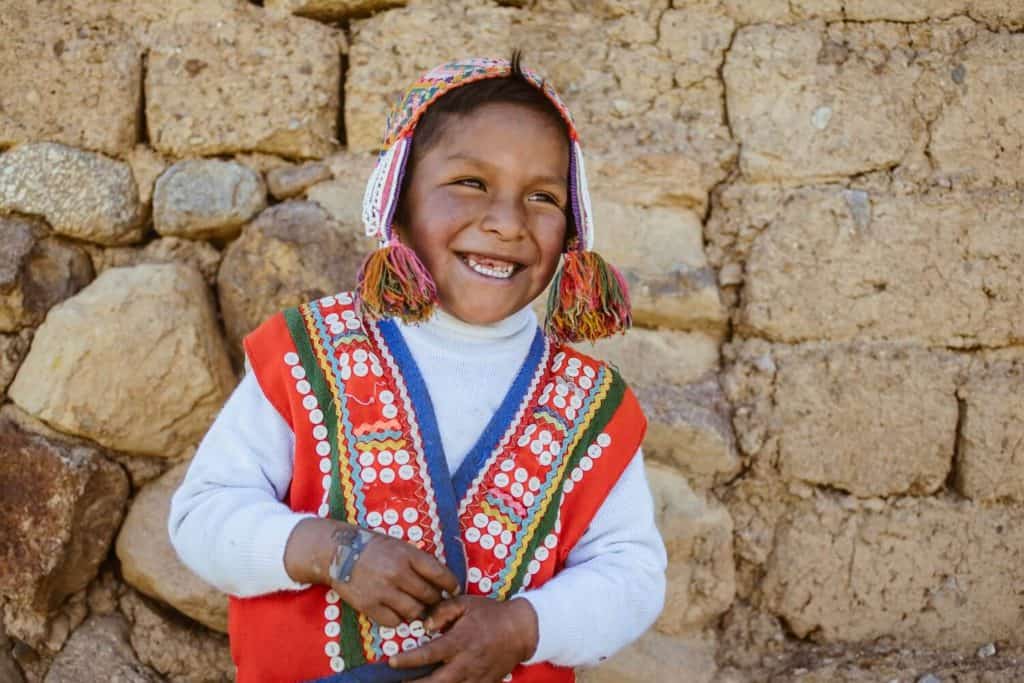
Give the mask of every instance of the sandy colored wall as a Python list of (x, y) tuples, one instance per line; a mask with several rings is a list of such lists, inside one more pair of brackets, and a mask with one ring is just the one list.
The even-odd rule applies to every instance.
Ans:
[(552, 78), (576, 115), (588, 158), (601, 251), (629, 275), (639, 329), (598, 346), (632, 384), (649, 414), (648, 471), (670, 556), (668, 605), (650, 633), (583, 679), (591, 683), (666, 681), (737, 683), (760, 681), (1019, 681), (1024, 674), (1024, 309), (1024, 6), (1017, 0), (521, 0), (264, 0), (131, 0), (86, 2), (3, 0), (0, 25), (0, 681), (209, 681), (230, 679), (224, 598), (178, 565), (164, 533), (168, 500), (200, 438), (238, 379), (240, 338), (274, 310), (348, 287), (369, 244), (360, 237), (360, 201), (388, 104), (421, 70), (454, 56), (524, 49), (527, 61)]

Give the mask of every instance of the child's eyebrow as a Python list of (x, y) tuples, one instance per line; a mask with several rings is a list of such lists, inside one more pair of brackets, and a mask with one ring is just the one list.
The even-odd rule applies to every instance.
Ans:
[[(493, 169), (495, 165), (482, 158), (462, 152), (454, 152), (447, 155), (445, 161), (463, 161), (480, 166)], [(547, 184), (553, 184), (562, 187), (567, 187), (568, 184), (566, 176), (544, 174), (531, 178), (532, 181)]]

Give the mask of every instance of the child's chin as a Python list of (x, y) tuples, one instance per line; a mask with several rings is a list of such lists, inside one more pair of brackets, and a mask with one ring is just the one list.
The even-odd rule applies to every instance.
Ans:
[(500, 305), (486, 305), (472, 306), (458, 305), (450, 308), (446, 307), (446, 311), (463, 322), (474, 325), (487, 325), (496, 323), (506, 318), (516, 311), (509, 308), (507, 302)]

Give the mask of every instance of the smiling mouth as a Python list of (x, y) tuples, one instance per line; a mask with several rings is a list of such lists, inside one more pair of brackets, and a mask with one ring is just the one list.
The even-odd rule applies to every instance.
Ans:
[(524, 266), (518, 263), (472, 254), (459, 254), (460, 258), (470, 269), (479, 274), (493, 279), (506, 280), (510, 278)]

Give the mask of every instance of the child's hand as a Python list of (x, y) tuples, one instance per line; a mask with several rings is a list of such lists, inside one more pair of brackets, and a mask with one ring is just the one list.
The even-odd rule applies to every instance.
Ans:
[(406, 542), (375, 533), (352, 567), (349, 582), (338, 582), (331, 578), (329, 568), (338, 545), (337, 538), (352, 536), (352, 526), (332, 520), (310, 518), (299, 523), (289, 538), (285, 552), (286, 572), (297, 582), (330, 585), (344, 601), (373, 620), (385, 626), (395, 627), (403, 621), (412, 621), (423, 617), (427, 610), (442, 600), (442, 590), (454, 596), (459, 590), (458, 578), (433, 556)]
[(519, 664), (531, 657), (536, 648), (538, 636), (537, 616), (527, 600), (517, 599), (501, 602), (478, 596), (461, 596), (441, 603), (431, 612), (426, 625), (430, 631), (441, 631), (450, 625), (450, 629), (440, 637), (418, 648), (392, 657), (388, 662), (392, 667), (403, 669), (438, 663), (443, 664), (429, 676), (420, 680), (426, 683), (499, 682)]
[(345, 602), (381, 625), (395, 627), (403, 621), (411, 621), (423, 618), (428, 609), (442, 601), (442, 590), (454, 596), (459, 590), (458, 578), (433, 556), (406, 542), (381, 534), (375, 534), (356, 562), (348, 583), (332, 582), (332, 586)]

